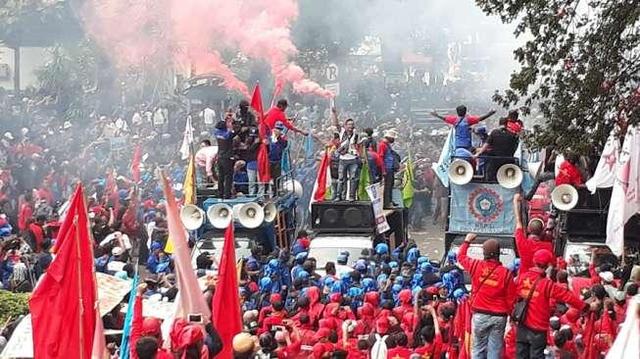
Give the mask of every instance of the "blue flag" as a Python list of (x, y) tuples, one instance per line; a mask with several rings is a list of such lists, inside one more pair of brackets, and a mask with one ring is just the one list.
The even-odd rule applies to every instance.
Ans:
[(524, 193), (528, 193), (533, 187), (535, 180), (534, 176), (529, 171), (529, 169), (527, 157), (523, 148), (522, 142), (521, 140), (515, 153), (515, 157), (519, 160), (519, 165), (523, 172), (523, 179), (521, 184), (521, 188)]
[(448, 135), (437, 163), (432, 164), (432, 167), (436, 175), (440, 180), (444, 187), (449, 187), (449, 182), (448, 173), (449, 167), (452, 161), (452, 157), (455, 151), (454, 130), (455, 129), (451, 129)]
[(315, 154), (314, 152), (313, 139), (311, 135), (307, 135), (304, 140), (305, 159), (313, 159)]
[(290, 141), (285, 148), (282, 155), (281, 164), (281, 171), (282, 175), (284, 175), (291, 171), (290, 158)]
[(138, 275), (137, 270), (133, 280), (129, 298), (127, 311), (124, 322), (122, 339), (119, 350), (120, 350), (120, 359), (128, 359), (130, 355), (130, 343), (129, 343), (132, 320), (133, 319), (134, 307), (138, 283)]

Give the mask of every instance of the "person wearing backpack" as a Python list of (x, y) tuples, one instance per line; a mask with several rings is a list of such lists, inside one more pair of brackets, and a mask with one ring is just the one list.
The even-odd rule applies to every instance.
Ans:
[(585, 303), (568, 289), (554, 282), (546, 277), (546, 269), (555, 258), (548, 249), (539, 249), (534, 253), (533, 260), (534, 266), (525, 273), (518, 276), (517, 293), (519, 303), (516, 304), (512, 318), (518, 322), (516, 344), (516, 357), (520, 359), (539, 358), (544, 358), (544, 350), (547, 344), (547, 333), (549, 329), (549, 322), (551, 315), (551, 299), (564, 303), (572, 307), (586, 311), (590, 309), (597, 310), (597, 306), (590, 305)]
[(498, 241), (494, 239), (486, 240), (482, 245), (484, 260), (471, 259), (467, 254), (470, 244), (476, 239), (477, 235), (473, 233), (468, 233), (458, 253), (458, 261), (471, 276), (472, 290), (471, 301), (473, 337), (472, 348), (473, 358), (481, 358), (498, 359), (502, 357), (502, 350), (504, 342), (504, 335), (508, 316), (511, 312), (515, 300), (516, 288), (512, 273), (499, 262), (500, 246)]
[(455, 128), (455, 148), (464, 148), (471, 152), (472, 146), (471, 126), (485, 120), (493, 115), (497, 111), (493, 110), (482, 116), (477, 116), (467, 115), (467, 108), (465, 105), (461, 105), (456, 108), (457, 117), (453, 115), (447, 116), (441, 116), (434, 110), (431, 115), (442, 120)]

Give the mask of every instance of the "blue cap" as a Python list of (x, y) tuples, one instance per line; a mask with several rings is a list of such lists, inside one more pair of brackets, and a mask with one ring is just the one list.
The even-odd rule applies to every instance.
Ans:
[(387, 244), (383, 243), (380, 243), (376, 245), (375, 250), (378, 255), (386, 254), (389, 252), (389, 248)]

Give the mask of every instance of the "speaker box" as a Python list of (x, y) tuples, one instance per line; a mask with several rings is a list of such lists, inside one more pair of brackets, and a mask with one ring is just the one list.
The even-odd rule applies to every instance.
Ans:
[(312, 229), (317, 232), (344, 232), (353, 233), (372, 232), (375, 228), (375, 218), (373, 212), (373, 208), (370, 202), (321, 202), (312, 204), (311, 211)]
[(574, 209), (566, 213), (566, 220), (562, 228), (567, 234), (574, 236), (603, 237), (606, 237), (607, 210), (589, 209)]

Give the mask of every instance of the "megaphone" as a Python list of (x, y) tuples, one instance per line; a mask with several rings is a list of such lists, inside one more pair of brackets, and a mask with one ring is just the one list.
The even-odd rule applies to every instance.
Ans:
[(473, 177), (474, 173), (473, 169), (470, 163), (464, 160), (460, 159), (456, 159), (450, 164), (448, 171), (448, 175), (451, 182), (457, 185), (464, 185), (470, 182)]
[(227, 227), (233, 218), (233, 209), (229, 205), (218, 203), (208, 208), (207, 213), (207, 217), (212, 226), (218, 229), (223, 229)]
[(204, 211), (195, 205), (188, 204), (183, 206), (180, 212), (180, 218), (184, 226), (188, 230), (196, 230), (201, 227), (205, 219), (205, 215)]
[(238, 213), (234, 215), (238, 218), (238, 222), (244, 227), (250, 229), (254, 229), (259, 227), (263, 222), (265, 217), (263, 208), (255, 202), (251, 202), (244, 204), (240, 207)]
[(297, 198), (301, 198), (303, 194), (303, 189), (301, 184), (298, 180), (290, 179), (285, 181), (283, 188), (286, 192), (290, 192), (295, 194)]
[(512, 189), (518, 187), (522, 183), (523, 177), (523, 173), (521, 169), (517, 165), (513, 164), (504, 164), (497, 170), (496, 176), (498, 183), (503, 187), (508, 189)]
[(568, 184), (563, 184), (558, 186), (552, 191), (551, 196), (552, 204), (558, 209), (564, 211), (568, 211), (572, 209), (577, 205), (579, 197), (578, 191), (572, 186)]
[(264, 216), (264, 221), (268, 223), (272, 223), (275, 219), (277, 215), (277, 209), (276, 205), (272, 202), (266, 204), (263, 208)]

